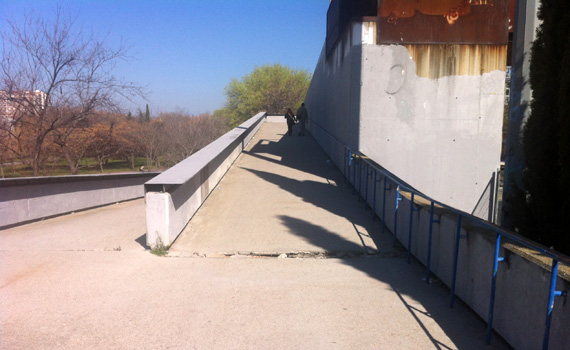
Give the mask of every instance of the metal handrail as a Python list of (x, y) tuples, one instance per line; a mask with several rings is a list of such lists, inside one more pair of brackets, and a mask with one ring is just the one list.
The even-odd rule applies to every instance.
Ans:
[[(420, 197), (430, 202), (430, 224), (428, 242), (428, 252), (426, 264), (426, 276), (425, 281), (429, 284), (430, 270), (431, 244), (432, 230), (433, 223), (439, 223), (439, 220), (433, 220), (434, 206), (437, 205), (458, 215), (451, 292), (450, 307), (453, 307), (455, 295), (455, 286), (457, 270), (458, 256), (460, 235), (463, 219), (469, 220), (480, 227), (488, 229), (496, 233), (494, 258), (492, 271), (487, 333), (486, 334), (486, 344), (490, 344), (492, 333), (492, 327), (494, 307), (496, 280), (499, 262), (504, 262), (504, 258), (499, 256), (501, 238), (506, 237), (534, 251), (544, 255), (552, 259), (551, 276), (549, 287), (549, 296), (547, 308), (545, 329), (543, 340), (543, 349), (548, 349), (551, 318), (555, 296), (566, 296), (568, 291), (556, 291), (557, 274), (559, 262), (570, 267), (570, 257), (548, 248), (519, 235), (436, 200), (402, 183), (391, 174), (378, 166), (362, 153), (351, 149), (319, 125), (313, 121), (311, 123), (319, 128), (330, 137), (344, 147), (344, 157), (343, 174), (346, 178), (346, 170), (348, 170), (348, 180), (351, 181), (350, 170), (355, 160), (366, 163), (368, 168), (372, 168), (374, 173), (374, 213), (376, 202), (376, 181), (378, 172), (384, 177), (382, 219), (382, 228), (384, 232), (385, 220), (385, 197), (387, 180), (397, 187), (398, 195), (404, 190), (411, 194), (411, 201), (408, 246), (408, 264), (410, 261), (413, 212), (420, 209), (414, 207), (415, 197)], [(396, 198), (396, 214), (397, 215), (398, 198)], [(360, 176), (359, 185), (362, 180)], [(394, 234), (396, 240), (396, 231)]]
[[(462, 218), (465, 218), (475, 223), (480, 227), (489, 229), (496, 232), (495, 249), (491, 282), (491, 292), (489, 306), (489, 312), (487, 320), (488, 326), (486, 336), (486, 344), (489, 345), (491, 341), (494, 307), (496, 283), (496, 279), (498, 268), (498, 263), (504, 261), (504, 258), (499, 256), (501, 237), (504, 236), (526, 247), (553, 259), (551, 271), (551, 281), (549, 287), (549, 297), (547, 311), (545, 330), (543, 340), (543, 349), (548, 349), (550, 326), (554, 300), (554, 297), (567, 295), (567, 291), (556, 291), (556, 284), (558, 265), (561, 261), (564, 265), (570, 266), (570, 258), (562, 254), (523, 237), (513, 232), (506, 230), (467, 213), (435, 200), (420, 192), (401, 183), (384, 170), (376, 166), (365, 156), (361, 152), (356, 153), (346, 146), (349, 156), (360, 159), (370, 167), (384, 175), (383, 216), (382, 220), (384, 224), (386, 188), (387, 179), (397, 186), (399, 194), (403, 189), (415, 196), (418, 196), (430, 201), (430, 219), (428, 239), (428, 248), (426, 266), (426, 274), (425, 281), (429, 283), (430, 273), (431, 243), (432, 239), (433, 223), (439, 223), (439, 220), (434, 220), (433, 217), (435, 204), (458, 215), (458, 221), (456, 237), (456, 242), (451, 290), (452, 292), (450, 306), (453, 307), (457, 269), (460, 233)], [(408, 247), (408, 254), (410, 254), (411, 247)], [(411, 204), (413, 209), (414, 203), (412, 199)], [(396, 200), (396, 207), (398, 204), (398, 200)], [(382, 227), (384, 231), (385, 223)], [(411, 239), (407, 243), (410, 245)]]

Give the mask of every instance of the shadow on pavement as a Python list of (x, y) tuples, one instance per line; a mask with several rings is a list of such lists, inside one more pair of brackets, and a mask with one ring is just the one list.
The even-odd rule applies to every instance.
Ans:
[[(491, 346), (485, 346), (485, 335), (486, 325), (472, 310), (460, 303), (456, 304), (455, 309), (448, 308), (449, 291), (444, 285), (437, 283), (429, 285), (422, 281), (425, 271), (420, 263), (407, 264), (405, 258), (397, 258), (399, 251), (392, 246), (392, 235), (388, 233), (380, 233), (380, 225), (372, 225), (371, 212), (365, 213), (359, 197), (347, 194), (351, 189), (340, 172), (332, 163), (311, 136), (299, 137), (282, 136), (279, 140), (260, 140), (247, 154), (251, 156), (315, 175), (327, 179), (327, 183), (308, 180), (301, 181), (277, 174), (253, 169), (245, 169), (310, 203), (330, 212), (344, 217), (351, 221), (366, 228), (380, 252), (393, 252), (394, 254), (347, 259), (342, 259), (343, 263), (365, 273), (381, 282), (388, 283), (433, 344), (433, 349), (450, 349), (450, 344), (446, 345), (430, 332), (425, 320), (429, 319), (438, 324), (457, 349), (505, 348), (511, 348), (496, 335)], [(370, 253), (366, 246), (354, 243), (322, 227), (301, 219), (281, 214), (280, 219), (290, 232), (322, 248), (328, 252), (334, 252), (341, 248), (349, 251)], [(469, 315), (469, 317), (458, 317), (458, 312)], [(418, 302), (425, 310), (412, 306)], [(280, 161), (270, 156), (282, 157)]]
[[(457, 301), (454, 309), (449, 308), (449, 290), (443, 285), (438, 282), (428, 285), (422, 279), (425, 273), (424, 266), (414, 261), (410, 266), (401, 254), (392, 254), (340, 260), (346, 265), (363, 272), (376, 280), (389, 284), (407, 310), (433, 344), (434, 349), (469, 349), (477, 350), (482, 348), (491, 349), (511, 349), (508, 345), (496, 334), (490, 347), (485, 345), (485, 338), (486, 324), (463, 304)], [(349, 246), (349, 250), (359, 251), (362, 247), (341, 237), (336, 234), (309, 222), (288, 216), (280, 216), (281, 221), (289, 228), (291, 232), (319, 246), (328, 251), (334, 251), (337, 246)], [(446, 344), (428, 329), (431, 322), (436, 323), (454, 344)], [(420, 304), (421, 308), (413, 305)]]

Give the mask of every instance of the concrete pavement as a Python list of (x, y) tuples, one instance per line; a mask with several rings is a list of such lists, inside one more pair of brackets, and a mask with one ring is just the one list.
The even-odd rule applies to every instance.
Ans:
[(191, 253), (231, 253), (246, 252), (293, 253), (301, 251), (310, 252), (335, 252), (372, 253), (393, 251), (391, 236), (374, 234), (382, 229), (380, 225), (357, 199), (344, 181), (341, 174), (311, 137), (285, 136), (286, 125), (279, 123), (266, 123), (209, 197), (171, 248), (171, 254), (184, 255)]
[[(437, 283), (428, 285), (422, 282), (425, 269), (417, 263), (407, 264), (400, 251), (393, 248), (390, 234), (381, 235), (380, 223), (373, 220), (311, 137), (285, 137), (286, 125), (266, 123), (205, 203), (170, 250), (169, 257), (154, 257), (144, 246), (144, 200), (127, 202), (0, 231), (0, 349), (337, 349), (508, 349), (496, 336), (491, 347), (484, 347), (486, 325), (460, 303), (448, 309), (449, 291)], [(289, 258), (276, 258), (286, 253)]]

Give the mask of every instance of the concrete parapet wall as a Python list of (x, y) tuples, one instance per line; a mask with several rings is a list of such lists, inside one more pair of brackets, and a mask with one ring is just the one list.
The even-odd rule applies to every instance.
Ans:
[(132, 199), (144, 197), (144, 183), (159, 173), (152, 173), (138, 173), (116, 174), (86, 175), (47, 177), (4, 179), (0, 180), (0, 227), (5, 227), (40, 219)]
[(267, 116), (265, 112), (261, 112), (256, 115), (194, 154), (145, 184), (146, 216), (147, 231), (146, 242), (151, 247), (156, 247), (159, 243), (168, 246), (172, 244), (207, 197), (224, 175), (265, 121)]

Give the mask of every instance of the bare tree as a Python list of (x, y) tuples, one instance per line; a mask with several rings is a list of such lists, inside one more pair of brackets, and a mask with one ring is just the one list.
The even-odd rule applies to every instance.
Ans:
[(164, 143), (166, 147), (164, 156), (170, 165), (175, 164), (191, 155), (219, 137), (227, 131), (228, 127), (227, 119), (215, 117), (208, 114), (204, 114), (197, 116), (191, 116), (183, 112), (174, 112), (170, 113), (161, 113), (159, 117), (162, 122)]
[[(8, 30), (2, 34), (3, 50), (0, 62), (0, 99), (4, 99), (15, 109), (5, 130), (11, 138), (1, 138), (0, 142), (22, 160), (31, 163), (35, 177), (39, 174), (47, 138), (52, 134), (62, 148), (70, 136), (94, 110), (112, 110), (118, 107), (118, 99), (122, 97), (130, 98), (136, 95), (143, 95), (142, 89), (134, 84), (125, 82), (115, 77), (112, 73), (117, 61), (127, 59), (125, 46), (121, 45), (117, 48), (112, 48), (91, 36), (86, 37), (79, 31), (75, 31), (73, 21), (58, 10), (53, 21), (45, 20), (32, 12), (27, 15), (21, 25), (8, 21)], [(28, 143), (24, 145), (17, 142), (3, 142), (3, 140), (21, 138), (25, 134)]]

